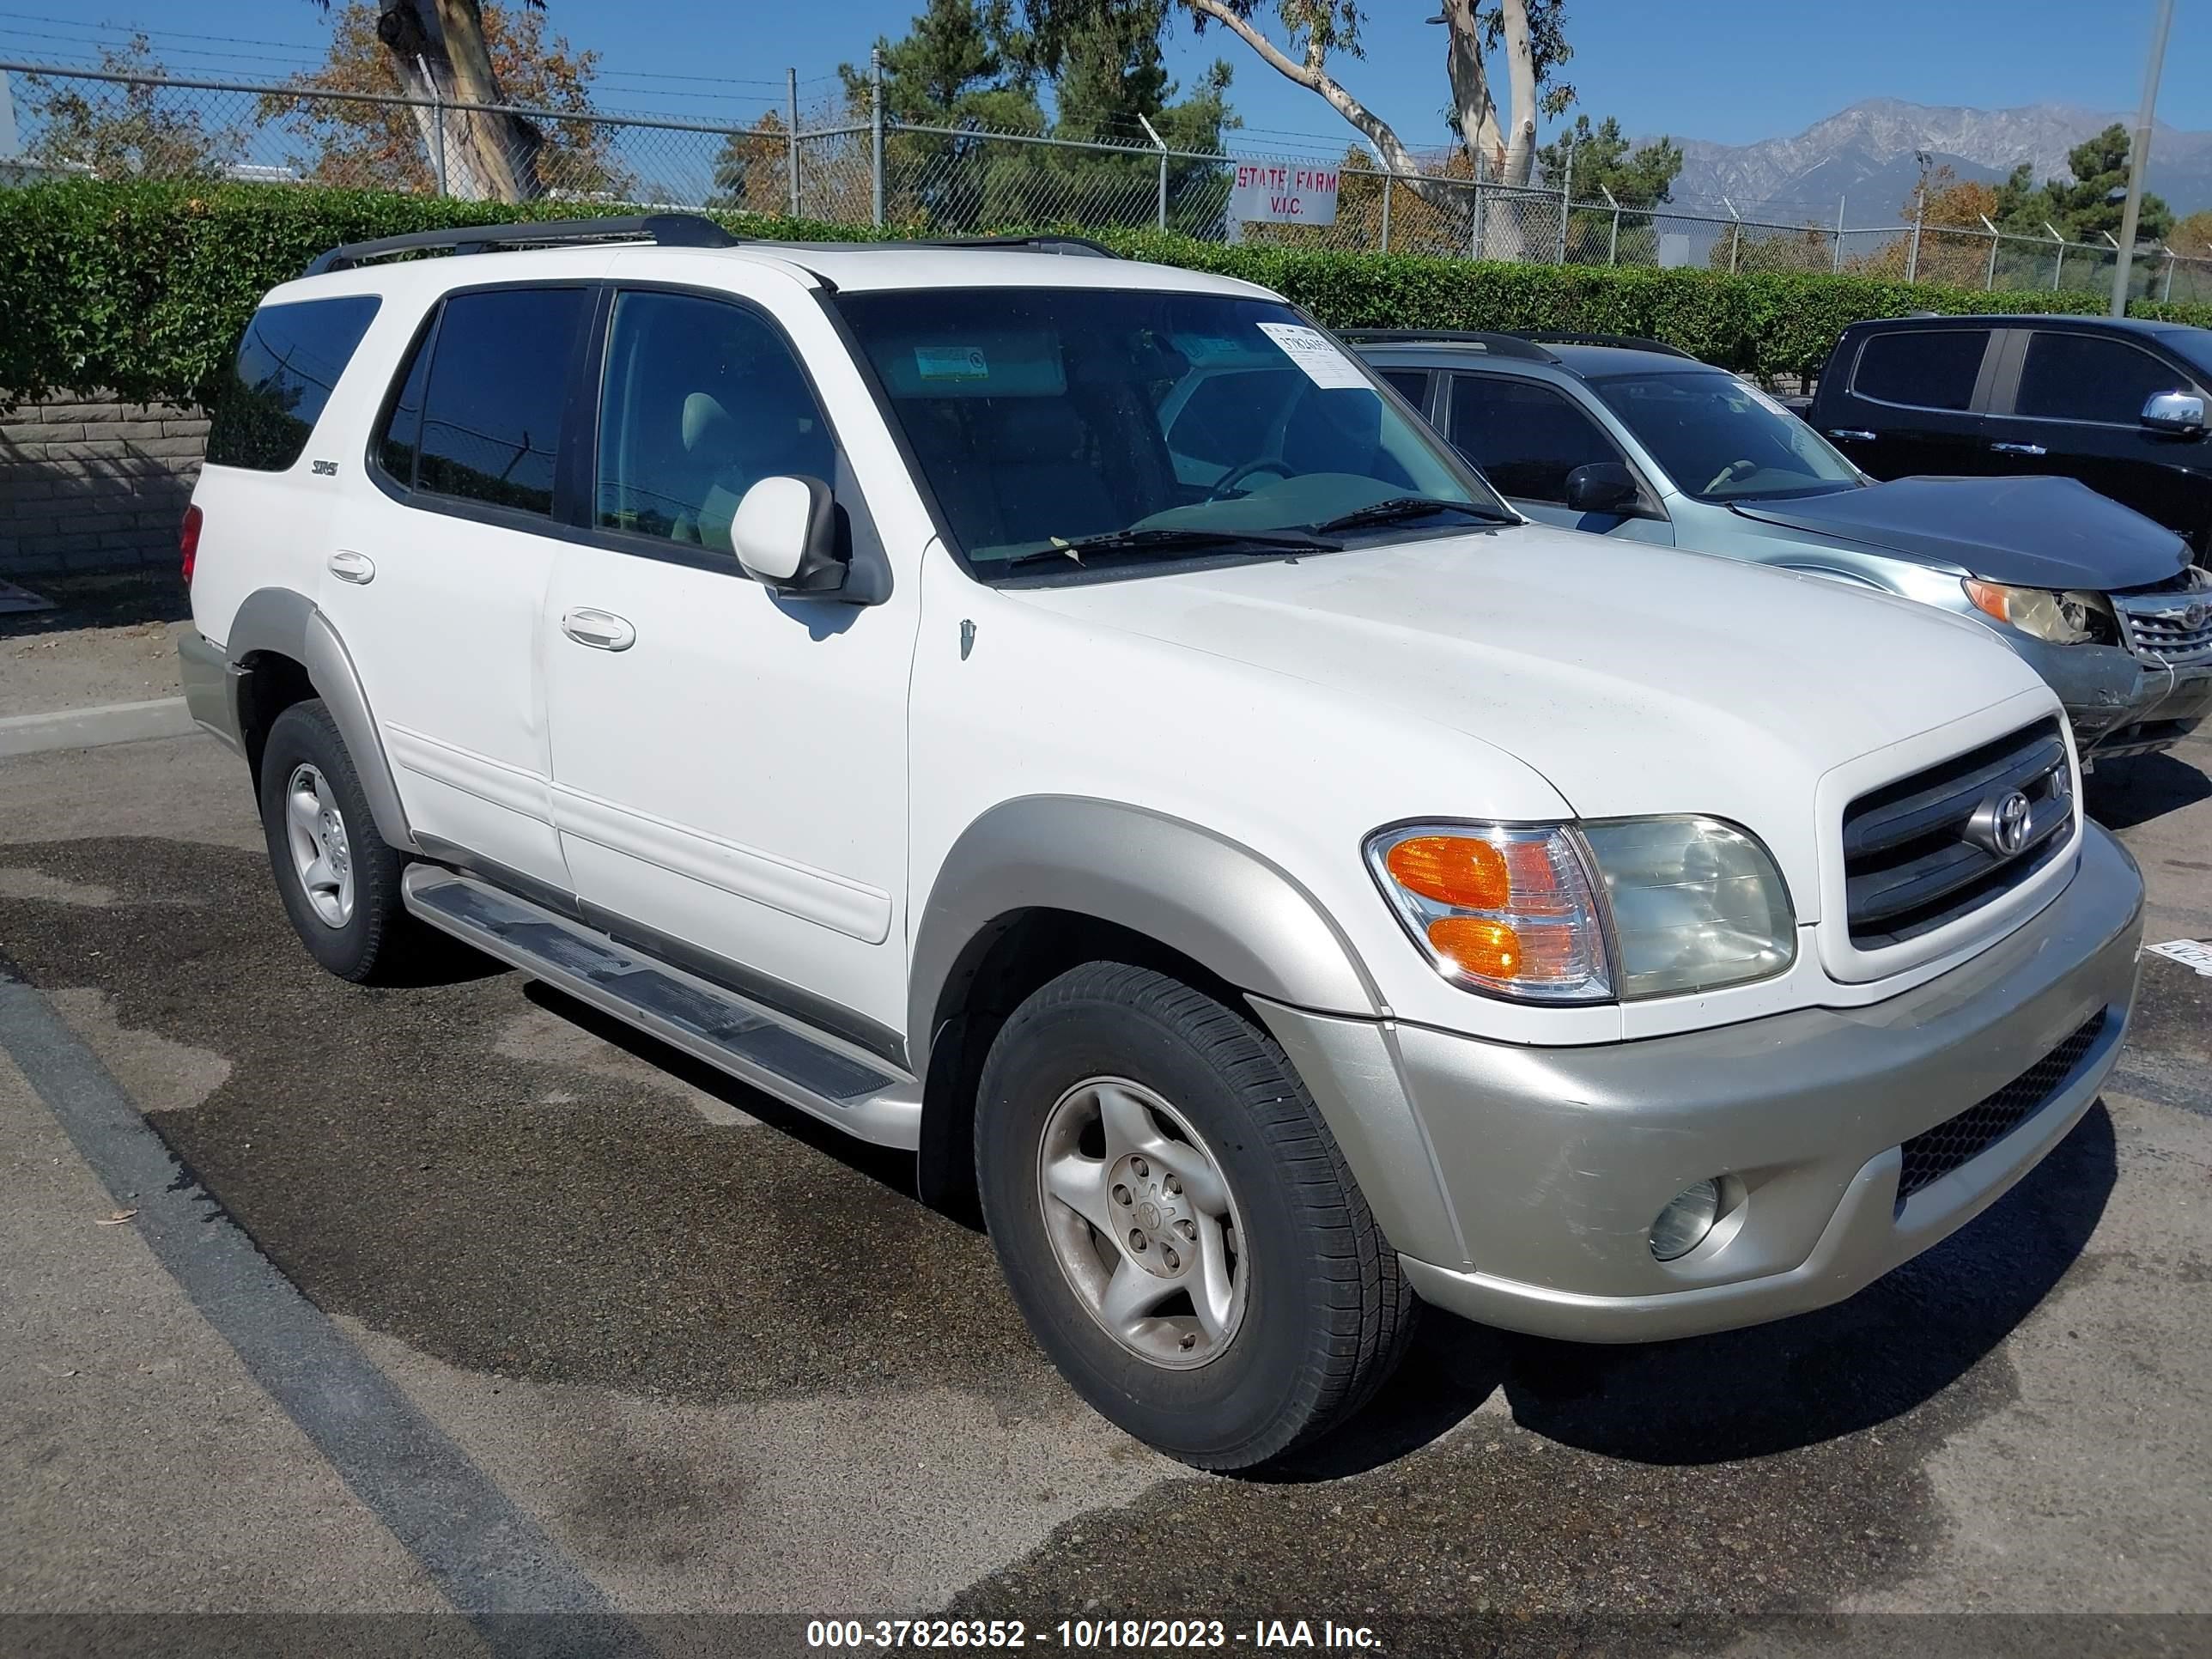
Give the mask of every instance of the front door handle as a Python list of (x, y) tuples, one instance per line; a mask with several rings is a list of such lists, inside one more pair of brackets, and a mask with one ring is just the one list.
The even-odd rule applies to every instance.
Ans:
[(2045, 446), (2029, 443), (1996, 441), (1989, 447), (1994, 453), (2034, 457), (2041, 457), (2048, 454)]
[(1875, 441), (1877, 435), (1874, 431), (1856, 428), (1831, 428), (1828, 434), (1832, 438), (1840, 441)]
[(333, 575), (343, 580), (356, 585), (365, 585), (374, 579), (375, 569), (373, 561), (359, 552), (341, 550), (331, 554), (326, 562), (326, 567)]
[(604, 611), (592, 608), (574, 608), (565, 613), (560, 624), (565, 635), (575, 642), (592, 648), (609, 651), (623, 651), (634, 644), (636, 637), (635, 627), (626, 619)]

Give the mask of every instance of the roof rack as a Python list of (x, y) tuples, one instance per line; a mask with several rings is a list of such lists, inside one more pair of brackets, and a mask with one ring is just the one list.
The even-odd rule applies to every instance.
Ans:
[(741, 237), (703, 215), (672, 212), (638, 216), (506, 223), (412, 233), (337, 246), (318, 256), (307, 268), (306, 276), (354, 268), (375, 259), (404, 252), (441, 250), (467, 255), (501, 247), (535, 247), (641, 240), (663, 246), (731, 248), (743, 246), (840, 252), (896, 249), (1016, 249), (1086, 257), (1120, 258), (1112, 250), (1088, 238), (1056, 234), (934, 240), (802, 242)]
[(1605, 332), (1536, 331), (1526, 331), (1523, 337), (1550, 343), (1599, 346), (1645, 350), (1696, 361), (1693, 354), (1670, 343), (1653, 338)]
[(661, 246), (720, 248), (739, 246), (741, 240), (714, 221), (701, 215), (667, 213), (628, 216), (506, 223), (411, 233), (337, 246), (318, 256), (306, 269), (307, 276), (353, 268), (372, 260), (402, 252), (445, 249), (464, 255), (501, 246), (546, 246), (644, 238)]
[(1364, 329), (1340, 331), (1340, 337), (1350, 343), (1372, 344), (1413, 343), (1448, 343), (1468, 346), (1497, 356), (1527, 360), (1557, 362), (1556, 355), (1524, 336), (1497, 331)]

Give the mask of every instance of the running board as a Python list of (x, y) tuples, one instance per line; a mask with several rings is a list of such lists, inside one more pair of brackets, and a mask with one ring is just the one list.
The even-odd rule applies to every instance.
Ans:
[(840, 1039), (802, 1027), (731, 991), (616, 941), (606, 935), (483, 881), (435, 866), (417, 863), (406, 871), (402, 884), (405, 908), (430, 926), (852, 1135), (879, 1146), (914, 1151), (920, 1141), (921, 1098), (917, 1081)]

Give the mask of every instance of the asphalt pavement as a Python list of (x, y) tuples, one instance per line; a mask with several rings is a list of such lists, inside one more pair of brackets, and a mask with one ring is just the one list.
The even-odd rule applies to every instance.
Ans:
[[(1085, 1410), (1028, 1340), (980, 1234), (915, 1202), (906, 1170), (490, 963), (457, 956), (419, 986), (362, 991), (317, 971), (284, 924), (238, 761), (190, 736), (0, 759), (0, 1008), (14, 1059), (0, 1067), (0, 1649), (146, 1650), (195, 1636), (225, 1650), (808, 1652), (808, 1620), (1021, 1621), (1031, 1646), (1086, 1645), (1074, 1620), (1180, 1619), (1231, 1650), (1299, 1651), (1341, 1626), (1393, 1652), (2212, 1651), (2212, 977), (2147, 956), (2141, 1012), (2105, 1100), (2029, 1180), (1961, 1234), (1842, 1306), (1750, 1332), (1638, 1348), (1578, 1348), (1429, 1318), (1403, 1372), (1352, 1428), (1266, 1480), (1203, 1477), (1144, 1450)], [(2212, 742), (2104, 770), (2088, 798), (2145, 868), (2152, 941), (2212, 938)]]

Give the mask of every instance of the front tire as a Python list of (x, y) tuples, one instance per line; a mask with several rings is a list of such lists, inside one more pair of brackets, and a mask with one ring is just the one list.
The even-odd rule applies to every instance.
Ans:
[(1006, 1022), (985, 1060), (976, 1112), (976, 1159), (982, 1210), (1000, 1266), (1032, 1334), (1076, 1389), (1109, 1421), (1170, 1455), (1204, 1469), (1241, 1470), (1280, 1457), (1323, 1435), (1364, 1402), (1401, 1358), (1418, 1306), (1331, 1135), (1279, 1048), (1216, 999), (1148, 968), (1097, 962), (1068, 971), (1034, 993)]
[(260, 808), (272, 868), (288, 917), (307, 948), (324, 968), (344, 979), (365, 984), (391, 979), (419, 941), (420, 927), (404, 910), (399, 889), (404, 858), (380, 838), (356, 771), (332, 718), (320, 700), (307, 700), (284, 708), (271, 726), (261, 757)]

